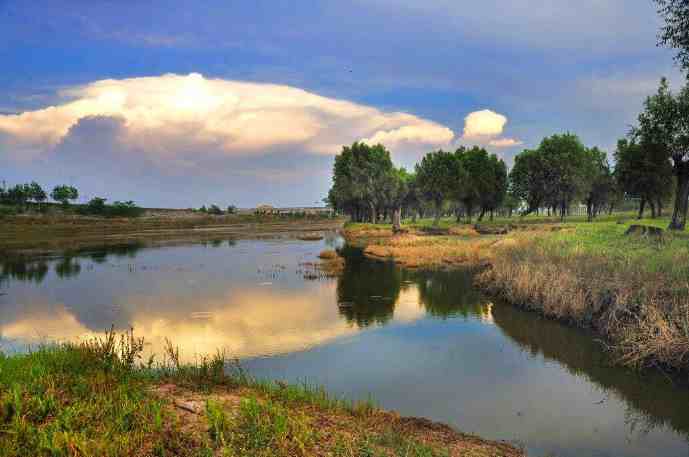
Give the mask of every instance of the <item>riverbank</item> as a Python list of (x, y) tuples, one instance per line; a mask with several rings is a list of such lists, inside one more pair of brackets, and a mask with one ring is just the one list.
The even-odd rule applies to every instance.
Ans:
[(0, 218), (0, 257), (55, 255), (87, 248), (102, 247), (132, 243), (170, 243), (194, 241), (212, 241), (218, 239), (264, 238), (285, 236), (294, 238), (323, 236), (323, 233), (339, 229), (344, 223), (344, 219), (313, 216), (297, 217), (265, 215), (233, 215), (215, 216), (204, 214), (171, 213), (133, 218), (109, 218), (63, 214), (25, 215), (7, 216)]
[(667, 220), (642, 220), (610, 218), (591, 223), (576, 221), (561, 223), (556, 220), (515, 218), (486, 224), (478, 230), (494, 234), (481, 234), (471, 226), (446, 222), (436, 231), (425, 221), (409, 226), (404, 234), (394, 236), (389, 226), (350, 223), (343, 232), (350, 242), (364, 247), (366, 256), (381, 259), (392, 259), (404, 266), (416, 268), (450, 268), (462, 265), (478, 268), (477, 283), (485, 289), (511, 303), (578, 326), (592, 328), (612, 351), (620, 364), (636, 367), (660, 366), (685, 373), (689, 370), (689, 240), (689, 234), (665, 232), (661, 238), (625, 234), (632, 223), (666, 227)]
[(143, 364), (139, 359), (144, 343), (130, 334), (118, 337), (111, 333), (104, 338), (75, 345), (42, 348), (29, 354), (0, 357), (0, 454), (19, 456), (55, 455), (74, 456), (104, 455), (115, 456), (189, 455), (198, 456), (226, 455), (237, 456), (409, 456), (428, 457), (437, 456), (516, 457), (524, 454), (509, 444), (488, 441), (454, 431), (450, 427), (423, 419), (401, 417), (394, 413), (378, 409), (369, 402), (356, 403), (330, 397), (322, 389), (261, 381), (250, 378), (237, 364), (228, 370), (228, 361), (220, 354), (203, 360), (193, 366), (179, 364), (179, 351), (170, 344), (164, 361), (159, 363), (152, 359)]

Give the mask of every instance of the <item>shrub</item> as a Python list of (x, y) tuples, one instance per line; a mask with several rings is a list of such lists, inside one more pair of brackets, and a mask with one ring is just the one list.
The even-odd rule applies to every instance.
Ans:
[(222, 215), (223, 213), (223, 212), (218, 206), (213, 204), (208, 209), (208, 214), (217, 215)]

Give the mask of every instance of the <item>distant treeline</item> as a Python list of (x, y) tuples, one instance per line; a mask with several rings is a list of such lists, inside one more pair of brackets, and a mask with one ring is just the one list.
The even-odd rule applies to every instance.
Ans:
[(576, 135), (570, 133), (558, 134), (545, 138), (536, 149), (527, 149), (518, 154), (509, 173), (503, 160), (477, 146), (470, 148), (461, 147), (453, 152), (440, 150), (427, 153), (416, 166), (413, 174), (394, 166), (388, 150), (381, 144), (371, 146), (358, 142), (344, 148), (335, 158), (332, 186), (326, 199), (336, 211), (347, 214), (355, 221), (377, 222), (389, 216), (397, 230), (403, 215), (414, 217), (433, 212), (436, 225), (443, 214), (454, 213), (459, 221), (463, 218), (470, 222), (475, 214), (480, 222), (487, 212), (492, 217), (496, 211), (511, 216), (515, 210), (524, 215), (543, 209), (564, 219), (578, 203), (585, 206), (590, 221), (603, 211), (611, 212), (624, 201), (639, 201), (639, 218), (643, 217), (645, 208), (650, 207), (652, 218), (661, 216), (664, 204), (674, 197), (674, 207), (670, 229), (685, 229), (689, 194), (689, 85), (674, 95), (670, 90), (666, 80), (662, 79), (657, 93), (647, 98), (637, 124), (624, 139), (618, 140), (614, 168), (609, 164), (606, 153), (597, 147), (586, 147)]
[(20, 213), (32, 209), (44, 212), (49, 210), (48, 197), (59, 204), (63, 211), (71, 211), (78, 214), (115, 217), (136, 217), (142, 215), (144, 210), (136, 205), (133, 201), (116, 201), (111, 204), (106, 204), (107, 198), (95, 197), (85, 204), (81, 205), (73, 205), (73, 201), (79, 199), (79, 192), (75, 187), (66, 185), (58, 185), (48, 194), (36, 181), (30, 183), (20, 184), (7, 188), (0, 186), (0, 205), (4, 205), (0, 210), (0, 214)]

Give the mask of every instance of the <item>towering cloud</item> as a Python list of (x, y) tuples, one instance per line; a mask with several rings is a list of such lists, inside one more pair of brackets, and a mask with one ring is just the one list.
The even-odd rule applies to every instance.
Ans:
[(63, 104), (21, 114), (0, 116), (0, 133), (4, 133), (7, 141), (31, 146), (36, 149), (48, 150), (63, 142), (83, 118), (110, 117), (118, 119), (122, 127), (118, 139), (122, 143), (147, 155), (173, 157), (181, 150), (195, 149), (198, 154), (212, 153), (230, 156), (265, 154), (276, 148), (293, 147), (310, 154), (334, 154), (344, 144), (357, 140), (383, 141), (391, 147), (412, 148), (422, 145), (447, 144), (455, 136), (450, 129), (437, 123), (404, 113), (386, 112), (352, 102), (324, 97), (294, 87), (212, 79), (193, 73), (186, 76), (170, 74), (157, 77), (147, 77), (118, 80), (103, 80), (65, 91), (61, 95), (69, 100)]

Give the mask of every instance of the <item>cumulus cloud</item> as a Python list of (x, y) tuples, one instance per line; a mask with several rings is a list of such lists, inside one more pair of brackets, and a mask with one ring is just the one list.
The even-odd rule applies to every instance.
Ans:
[(0, 115), (0, 132), (13, 141), (47, 149), (52, 148), (64, 141), (72, 128), (85, 118), (98, 117), (112, 117), (122, 120), (119, 141), (147, 155), (174, 156), (182, 150), (194, 149), (199, 154), (209, 151), (227, 156), (261, 155), (277, 148), (294, 147), (311, 154), (334, 154), (342, 145), (361, 139), (384, 142), (391, 148), (446, 144), (455, 136), (450, 129), (437, 123), (404, 113), (381, 111), (375, 108), (342, 100), (324, 97), (290, 86), (211, 79), (193, 73), (186, 76), (171, 74), (160, 76), (98, 81), (61, 92), (68, 100), (63, 104), (16, 115)]
[(517, 146), (523, 144), (521, 141), (513, 138), (500, 137), (503, 133), (508, 120), (506, 116), (487, 109), (482, 110), (469, 113), (464, 119), (465, 123), (462, 137), (460, 139), (460, 143), (474, 143), (500, 148), (507, 148)]
[(506, 116), (494, 112), (486, 109), (487, 110), (476, 111), (471, 113), (465, 117), (464, 135), (463, 136), (468, 139), (485, 136), (495, 136), (501, 134), (507, 122)]

